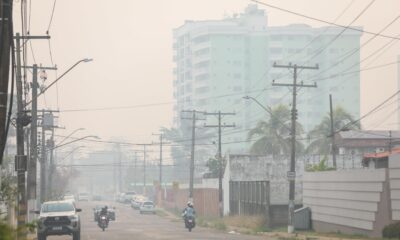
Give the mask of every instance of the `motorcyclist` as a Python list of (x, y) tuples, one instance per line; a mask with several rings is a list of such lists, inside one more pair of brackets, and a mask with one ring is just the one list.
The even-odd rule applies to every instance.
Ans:
[(99, 220), (100, 222), (101, 216), (105, 216), (106, 218), (107, 224), (108, 226), (109, 219), (108, 208), (109, 207), (105, 206), (101, 209), (100, 214)]
[(185, 221), (185, 225), (186, 227), (188, 217), (192, 217), (193, 219), (193, 223), (195, 227), (195, 215), (196, 213), (193, 205), (192, 202), (189, 201), (187, 204), (187, 207), (183, 210), (182, 215)]

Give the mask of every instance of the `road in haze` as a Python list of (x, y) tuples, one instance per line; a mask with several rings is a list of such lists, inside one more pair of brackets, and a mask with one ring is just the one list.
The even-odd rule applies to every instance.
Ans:
[[(105, 203), (97, 202), (79, 202), (78, 207), (82, 208), (81, 219), (82, 228), (81, 237), (82, 240), (130, 240), (134, 239), (145, 240), (161, 240), (166, 239), (177, 240), (181, 239), (190, 240), (194, 239), (199, 240), (255, 240), (266, 239), (265, 237), (230, 234), (206, 228), (201, 228), (197, 227), (190, 232), (185, 229), (182, 221), (177, 221), (150, 214), (142, 215), (136, 210), (131, 209), (129, 205), (116, 204), (116, 221), (111, 221), (108, 228), (103, 233), (101, 230), (93, 220), (93, 208), (96, 204), (100, 205)], [(72, 237), (66, 236), (48, 236), (48, 240), (56, 240), (72, 239)]]

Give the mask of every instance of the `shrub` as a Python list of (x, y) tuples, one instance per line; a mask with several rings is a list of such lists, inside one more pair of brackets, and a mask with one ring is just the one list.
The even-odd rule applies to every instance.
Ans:
[(400, 238), (400, 221), (386, 226), (385, 226), (382, 232), (383, 237), (388, 238)]
[(0, 235), (1, 239), (8, 240), (13, 240), (15, 238), (14, 233), (15, 233), (12, 228), (4, 223), (0, 222)]

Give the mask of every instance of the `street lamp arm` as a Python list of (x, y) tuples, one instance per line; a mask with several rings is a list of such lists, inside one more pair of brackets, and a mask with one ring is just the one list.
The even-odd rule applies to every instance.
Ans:
[(89, 138), (92, 138), (99, 139), (99, 137), (91, 135), (89, 136), (87, 136), (77, 139), (74, 140), (63, 144), (58, 145), (50, 149), (49, 150), (49, 151), (53, 150), (57, 148), (63, 147), (63, 146), (71, 144), (75, 142)]
[(242, 97), (245, 99), (250, 99), (254, 101), (255, 102), (266, 111), (272, 116), (273, 115), (271, 111), (269, 111), (271, 110), (267, 108), (261, 104), (258, 100), (253, 97), (249, 96)]
[[(89, 62), (93, 60), (94, 59), (90, 59), (86, 58), (80, 60), (73, 65), (66, 71), (60, 76), (55, 80), (48, 86), (41, 91), (36, 97), (37, 98), (47, 91), (47, 90), (60, 80), (63, 77), (79, 64), (83, 62)], [(25, 106), (29, 105), (34, 99), (31, 99)]]
[[(254, 101), (256, 103), (266, 111), (270, 114), (271, 118), (272, 117), (274, 116), (271, 110), (262, 105), (258, 100), (250, 96), (244, 96), (243, 98), (248, 100), (250, 99)], [(287, 127), (285, 123), (284, 123), (279, 119), (277, 119), (280, 124), (288, 130), (291, 131), (291, 129)]]
[(59, 145), (61, 144), (72, 135), (78, 131), (83, 130), (85, 129), (83, 128), (79, 128), (75, 130), (67, 136), (61, 141), (57, 144)]
[(85, 146), (79, 146), (77, 147), (68, 153), (61, 161), (65, 160), (67, 158), (75, 152), (77, 151), (75, 150), (77, 150), (84, 147)]

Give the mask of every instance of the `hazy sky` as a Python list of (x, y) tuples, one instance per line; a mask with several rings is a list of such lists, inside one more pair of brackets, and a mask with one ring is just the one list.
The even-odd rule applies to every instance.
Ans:
[[(59, 66), (59, 75), (81, 58), (88, 57), (95, 59), (92, 63), (81, 64), (59, 82), (58, 89), (58, 103), (55, 86), (46, 95), (46, 100), (40, 98), (40, 106), (63, 110), (140, 105), (156, 103), (171, 103), (158, 106), (116, 110), (73, 112), (61, 112), (60, 123), (68, 129), (58, 132), (63, 135), (77, 128), (84, 127), (87, 134), (95, 134), (105, 139), (120, 138), (138, 142), (147, 142), (157, 139), (151, 133), (157, 132), (160, 126), (170, 126), (172, 121), (172, 77), (172, 29), (181, 25), (187, 20), (220, 19), (226, 14), (240, 13), (252, 1), (244, 0), (158, 0), (154, 1), (120, 0), (111, 1), (101, 0), (58, 0), (50, 31), (54, 62)], [(397, 90), (397, 66), (385, 68), (361, 73), (361, 114), (365, 113)], [(333, 21), (351, 0), (265, 0), (266, 2), (316, 17)], [(400, 0), (377, 0), (372, 6), (355, 24), (369, 31), (378, 32), (399, 14)], [(54, 0), (32, 1), (31, 35), (42, 35), (46, 33)], [(265, 7), (259, 7), (267, 10), (270, 25), (274, 26), (295, 23), (305, 23), (315, 26), (323, 26), (323, 24)], [(398, 105), (393, 104), (381, 113), (373, 115), (363, 122), (365, 127), (376, 128), (396, 128), (397, 116), (387, 117)], [(36, 62), (47, 66), (51, 65), (47, 40), (32, 41)], [(348, 12), (340, 19), (339, 24), (346, 25), (371, 1), (367, 0), (355, 0)], [(371, 66), (395, 61), (400, 53), (400, 45), (398, 43)], [(390, 40), (379, 37), (362, 49), (361, 57), (366, 56)], [(394, 36), (400, 33), (400, 19), (383, 33)], [(54, 80), (55, 75), (50, 72), (48, 81)], [(364, 35), (361, 41), (365, 42), (371, 35)], [(388, 120), (382, 123), (383, 118)]]

